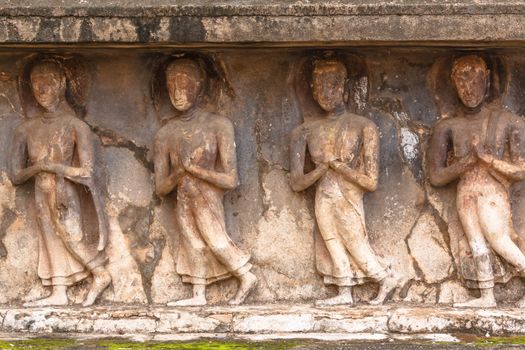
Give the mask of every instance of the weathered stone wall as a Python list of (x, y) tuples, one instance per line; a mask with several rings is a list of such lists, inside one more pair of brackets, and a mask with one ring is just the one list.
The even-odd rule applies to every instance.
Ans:
[[(235, 126), (239, 172), (241, 185), (225, 196), (226, 222), (233, 240), (252, 255), (253, 271), (259, 278), (258, 286), (248, 299), (249, 303), (307, 301), (327, 296), (332, 290), (324, 286), (315, 268), (314, 243), (313, 189), (303, 193), (292, 193), (289, 183), (289, 134), (303, 120), (289, 81), (290, 71), (300, 58), (310, 53), (304, 49), (253, 49), (202, 50), (216, 54), (225, 64), (228, 79), (237, 96), (223, 104), (220, 112), (231, 119)], [(379, 126), (381, 142), (379, 190), (365, 196), (366, 221), (373, 248), (403, 279), (404, 288), (392, 298), (421, 303), (464, 301), (468, 294), (458, 277), (457, 268), (450, 249), (449, 219), (444, 211), (440, 196), (428, 185), (423, 167), (426, 145), (430, 132), (440, 115), (427, 84), (427, 76), (436, 59), (457, 51), (444, 48), (400, 48), (384, 47), (340, 48), (340, 52), (355, 53), (362, 57), (368, 66), (370, 93), (366, 115)], [(173, 198), (160, 199), (154, 194), (152, 156), (153, 137), (161, 124), (151, 98), (152, 73), (157, 57), (174, 51), (167, 49), (75, 49), (58, 49), (61, 54), (74, 51), (89, 63), (93, 80), (85, 120), (100, 139), (109, 172), (109, 188), (112, 210), (108, 268), (113, 278), (113, 286), (103, 294), (103, 302), (136, 303), (163, 303), (189, 295), (190, 287), (183, 284), (175, 272), (174, 255), (178, 246), (177, 232), (174, 227)], [(4, 246), (0, 251), (0, 303), (16, 303), (45, 294), (36, 274), (37, 258), (37, 240), (32, 181), (15, 189), (6, 176), (9, 153), (0, 153), (0, 202), (1, 214), (0, 237)], [(16, 86), (22, 58), (38, 50), (4, 49), (0, 54), (0, 149), (7, 150), (15, 126), (23, 120), (23, 114)], [(500, 49), (488, 51), (504, 58), (510, 82), (502, 104), (519, 115), (525, 112), (524, 94), (525, 66), (522, 49)], [(210, 302), (218, 302), (232, 296), (237, 282), (229, 280), (211, 285), (208, 292)], [(501, 303), (513, 302), (523, 294), (523, 283), (514, 278), (497, 292)], [(523, 201), (517, 184), (514, 198), (515, 220), (519, 230)], [(372, 297), (376, 288), (372, 283), (357, 288), (358, 301)], [(79, 301), (87, 290), (85, 283), (70, 289), (72, 299)]]

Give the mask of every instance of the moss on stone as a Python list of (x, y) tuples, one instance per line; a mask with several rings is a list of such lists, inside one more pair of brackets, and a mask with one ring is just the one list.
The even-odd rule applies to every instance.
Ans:
[(497, 345), (525, 345), (525, 336), (513, 336), (509, 337), (498, 337), (480, 338), (473, 343), (477, 346), (484, 347), (489, 347)]
[(25, 350), (32, 349), (44, 350), (67, 349), (79, 344), (74, 340), (63, 339), (43, 338), (36, 338), (34, 339), (23, 340), (9, 341), (0, 341), (0, 349), (6, 349), (17, 350), (21, 349)]
[(71, 349), (77, 349), (124, 350), (135, 350), (139, 349), (158, 350), (170, 350), (174, 349), (181, 350), (256, 350), (262, 349), (267, 350), (286, 350), (297, 346), (298, 342), (290, 341), (256, 342), (258, 343), (234, 341), (207, 341), (185, 342), (135, 342), (109, 339), (80, 341), (76, 340), (44, 338), (36, 338), (27, 340), (0, 341), (0, 349), (21, 350), (25, 350), (36, 349), (40, 350)]
[(187, 342), (148, 342), (144, 343), (124, 342), (117, 340), (104, 340), (97, 342), (97, 346), (110, 350), (117, 350), (128, 349), (133, 350), (137, 349), (168, 350), (174, 349), (181, 350), (236, 350), (257, 350), (261, 349), (270, 350), (286, 350), (298, 346), (297, 342), (289, 341), (261, 342), (256, 343), (231, 341), (209, 341)]

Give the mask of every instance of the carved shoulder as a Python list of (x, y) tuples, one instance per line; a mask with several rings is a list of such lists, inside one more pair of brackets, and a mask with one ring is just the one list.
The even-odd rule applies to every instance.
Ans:
[(297, 126), (292, 130), (292, 131), (290, 135), (290, 139), (293, 141), (301, 138), (305, 138), (309, 132), (309, 124), (305, 123), (302, 124)]
[(447, 118), (445, 119), (439, 120), (435, 125), (433, 129), (433, 133), (436, 134), (446, 132), (451, 129), (453, 119), (451, 118)]
[(361, 118), (363, 126), (363, 130), (366, 130), (373, 133), (377, 134), (379, 133), (377, 125), (371, 120), (367, 118), (360, 116), (358, 117)]
[(22, 123), (15, 127), (14, 131), (14, 135), (20, 135), (24, 136), (26, 135), (26, 131), (28, 127), (28, 121), (24, 122), (22, 122)]
[(171, 129), (170, 124), (166, 124), (159, 129), (155, 135), (154, 140), (155, 145), (159, 143), (163, 143), (169, 135)]
[(500, 113), (500, 117), (507, 123), (521, 128), (525, 126), (525, 120), (521, 117), (514, 113), (508, 110), (502, 110)]
[(232, 121), (228, 118), (219, 114), (211, 113), (209, 113), (207, 117), (208, 120), (212, 121), (213, 124), (218, 132), (223, 131), (227, 131), (234, 130), (234, 125)]
[(351, 114), (349, 113), (345, 118), (346, 124), (351, 126), (353, 124), (361, 125), (360, 126), (363, 132), (371, 132), (377, 134), (378, 134), (378, 129), (376, 124), (371, 120), (363, 116), (355, 114)]
[(75, 129), (77, 133), (81, 133), (85, 135), (92, 135), (93, 133), (91, 129), (87, 123), (75, 117), (72, 117), (71, 119), (71, 123), (73, 124)]

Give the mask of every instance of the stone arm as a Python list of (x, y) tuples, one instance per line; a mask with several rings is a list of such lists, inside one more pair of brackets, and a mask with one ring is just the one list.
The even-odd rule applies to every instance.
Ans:
[(302, 191), (311, 186), (321, 178), (326, 173), (328, 166), (324, 164), (317, 165), (315, 169), (304, 175), (304, 167), (306, 155), (306, 146), (307, 148), (306, 135), (302, 132), (295, 131), (292, 133), (290, 149), (291, 184), (292, 190), (296, 192)]
[(450, 128), (438, 125), (436, 126), (431, 138), (428, 153), (428, 170), (430, 183), (435, 186), (443, 186), (457, 179), (470, 166), (477, 162), (476, 156), (472, 153), (451, 165), (447, 166), (447, 159), (449, 148), (449, 144), (451, 140), (451, 130)]
[(223, 171), (219, 172), (215, 170), (206, 169), (192, 163), (192, 159), (184, 159), (183, 162), (184, 166), (188, 172), (199, 178), (225, 190), (229, 190), (237, 187), (239, 183), (237, 171), (236, 148), (234, 130), (232, 123), (223, 123), (217, 132), (216, 139), (217, 137), (218, 152)]
[(27, 167), (27, 144), (25, 134), (17, 130), (10, 146), (10, 165), (11, 181), (16, 185), (22, 184), (35, 175), (42, 171), (41, 164), (37, 164)]
[(170, 174), (170, 156), (168, 148), (165, 141), (159, 138), (155, 139), (154, 152), (155, 185), (155, 191), (158, 196), (163, 196), (173, 191), (180, 181), (185, 172), (182, 167), (178, 166), (176, 167), (175, 171)]
[(489, 159), (492, 168), (504, 176), (514, 181), (520, 181), (525, 179), (525, 160), (523, 147), (525, 146), (525, 129), (523, 125), (519, 125), (518, 127), (510, 127), (508, 133), (508, 138), (510, 154), (510, 162), (494, 158)]
[(364, 155), (364, 172), (351, 168), (347, 163), (337, 160), (330, 162), (330, 167), (343, 176), (346, 180), (356, 184), (368, 191), (375, 191), (378, 185), (379, 169), (379, 136), (376, 127), (365, 127), (362, 134), (363, 140), (362, 145), (362, 151)]
[(45, 163), (43, 166), (43, 170), (49, 172), (54, 173), (58, 176), (66, 178), (74, 182), (85, 185), (90, 186), (93, 178), (94, 164), (94, 141), (91, 131), (87, 125), (81, 124), (76, 126), (72, 129), (75, 134), (75, 146), (79, 161), (79, 165), (78, 167), (54, 163)]

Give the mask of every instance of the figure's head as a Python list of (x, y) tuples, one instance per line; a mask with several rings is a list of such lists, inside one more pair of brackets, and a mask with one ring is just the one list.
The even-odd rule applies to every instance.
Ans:
[(485, 62), (481, 57), (473, 55), (461, 57), (454, 62), (451, 75), (452, 82), (457, 92), (459, 98), (464, 105), (469, 108), (476, 108), (484, 101), (490, 82), (490, 72)]
[(312, 74), (312, 89), (313, 97), (322, 109), (328, 112), (344, 104), (345, 85), (348, 73), (344, 64), (338, 60), (332, 59), (322, 59), (314, 62)]
[(66, 84), (66, 77), (62, 67), (59, 63), (53, 60), (44, 60), (35, 64), (32, 69), (30, 74), (30, 78), (33, 95), (40, 106), (41, 105), (45, 110), (51, 111), (55, 109), (63, 98), (65, 94)]
[(171, 102), (176, 109), (182, 112), (186, 111), (193, 107), (201, 93), (205, 82), (205, 75), (198, 63), (192, 60), (183, 58), (174, 60), (167, 66), (166, 73), (166, 82)]

